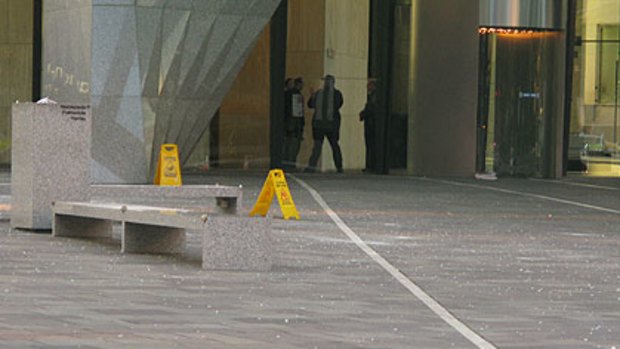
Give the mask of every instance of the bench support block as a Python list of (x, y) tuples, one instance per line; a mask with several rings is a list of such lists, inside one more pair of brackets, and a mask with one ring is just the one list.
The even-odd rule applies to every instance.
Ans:
[(69, 216), (57, 214), (54, 214), (52, 225), (53, 236), (68, 237), (106, 238), (112, 238), (113, 228), (113, 221), (73, 216)]
[(212, 216), (208, 218), (203, 236), (203, 268), (214, 270), (231, 270), (264, 271), (270, 270), (272, 265), (272, 243), (270, 233), (270, 220), (260, 217), (220, 216)]
[(123, 222), (122, 237), (122, 253), (182, 253), (185, 246), (185, 230), (180, 228), (175, 228), (125, 222)]
[(216, 199), (216, 204), (220, 213), (229, 214), (233, 214), (233, 215), (237, 213), (237, 204), (238, 198), (218, 197)]

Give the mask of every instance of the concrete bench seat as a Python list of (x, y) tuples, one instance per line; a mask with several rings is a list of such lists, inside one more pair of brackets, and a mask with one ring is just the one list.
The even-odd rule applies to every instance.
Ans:
[(176, 200), (175, 205), (183, 205), (183, 202), (191, 201), (202, 206), (208, 205), (215, 197), (216, 207), (220, 213), (235, 214), (242, 209), (242, 186), (208, 185), (194, 185), (172, 186), (118, 184), (98, 184), (90, 186), (90, 200), (107, 201), (116, 202), (121, 201), (127, 204), (141, 203), (147, 201), (151, 204), (156, 202), (163, 203), (168, 203)]
[(52, 235), (60, 237), (112, 237), (113, 222), (121, 222), (121, 253), (180, 253), (185, 250), (186, 230), (194, 230), (202, 232), (202, 265), (204, 269), (227, 270), (250, 270), (265, 271), (271, 268), (270, 219), (238, 216), (234, 215), (212, 215), (203, 210), (111, 203), (83, 202), (55, 202), (52, 208), (53, 214)]

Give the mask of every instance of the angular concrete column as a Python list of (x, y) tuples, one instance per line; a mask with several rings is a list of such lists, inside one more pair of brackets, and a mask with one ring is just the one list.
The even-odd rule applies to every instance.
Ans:
[(43, 94), (62, 102), (90, 102), (93, 109), (93, 155), (92, 173), (95, 183), (145, 183), (152, 179), (151, 174), (161, 143), (175, 143), (179, 146), (181, 161), (185, 162), (202, 135), (242, 66), (256, 39), (271, 17), (280, 0), (204, 0), (198, 1), (164, 0), (45, 0), (44, 17)]

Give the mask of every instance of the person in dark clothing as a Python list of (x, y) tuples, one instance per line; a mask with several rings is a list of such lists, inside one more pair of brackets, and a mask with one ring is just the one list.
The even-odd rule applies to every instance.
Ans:
[(294, 81), (292, 78), (288, 78), (285, 80), (284, 87), (284, 99), (285, 113), (284, 118), (286, 121), (288, 113), (291, 108), (291, 96), (294, 86)]
[(367, 84), (367, 100), (364, 109), (359, 113), (360, 121), (364, 122), (364, 134), (366, 150), (365, 165), (363, 172), (370, 172), (374, 171), (375, 163), (375, 133), (376, 111), (376, 83), (374, 79), (370, 79)]
[(308, 107), (314, 110), (312, 121), (312, 130), (314, 143), (312, 152), (306, 172), (315, 172), (322, 148), (324, 138), (327, 138), (332, 149), (333, 157), (337, 172), (343, 173), (342, 157), (341, 150), (338, 143), (339, 139), (339, 132), (341, 120), (341, 116), (339, 110), (343, 104), (343, 97), (341, 92), (335, 88), (335, 78), (331, 75), (325, 75), (323, 88), (314, 93), (308, 102)]
[(300, 148), (301, 142), (303, 139), (303, 132), (305, 124), (304, 115), (304, 98), (302, 93), (303, 87), (303, 79), (299, 77), (294, 80), (292, 88), (285, 92), (285, 96), (286, 100), (285, 105), (286, 109), (285, 118), (285, 131), (284, 166), (285, 170), (295, 170), (297, 158)]

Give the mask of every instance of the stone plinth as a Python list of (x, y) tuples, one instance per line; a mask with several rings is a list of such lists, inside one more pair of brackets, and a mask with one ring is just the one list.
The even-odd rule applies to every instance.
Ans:
[(11, 187), (12, 201), (11, 224), (12, 228), (36, 229), (51, 229), (52, 225), (51, 202), (58, 200), (80, 201), (89, 199), (90, 174), (91, 114), (89, 106), (77, 105), (39, 105), (32, 103), (13, 104), (12, 113), (12, 156)]
[(272, 265), (272, 259), (271, 222), (269, 218), (253, 217), (211, 216), (207, 221), (204, 234), (203, 249), (203, 269), (220, 270), (270, 271)]

